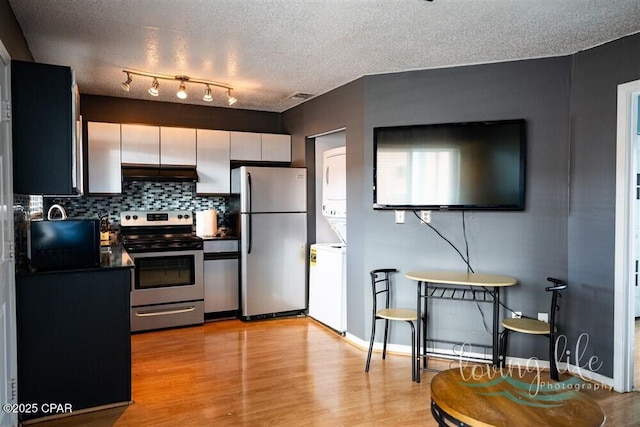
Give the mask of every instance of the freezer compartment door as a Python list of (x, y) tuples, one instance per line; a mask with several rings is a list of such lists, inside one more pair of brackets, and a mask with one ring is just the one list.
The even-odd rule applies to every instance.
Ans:
[[(243, 232), (241, 242), (241, 297), (243, 317), (247, 317), (294, 311), (302, 311), (306, 309), (306, 236), (307, 232), (306, 213), (290, 213), (286, 214), (251, 214), (251, 231), (248, 230), (248, 214), (241, 214)], [(251, 246), (249, 252), (249, 239), (251, 239)]]
[(306, 212), (306, 200), (307, 172), (305, 168), (244, 167), (232, 170), (232, 193), (240, 195), (240, 213), (287, 212)]

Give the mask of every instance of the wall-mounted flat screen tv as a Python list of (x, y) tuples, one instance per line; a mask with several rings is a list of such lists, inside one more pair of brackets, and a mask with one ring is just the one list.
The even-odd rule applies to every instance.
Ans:
[(374, 156), (373, 201), (375, 209), (476, 210), (523, 210), (525, 203), (526, 133), (525, 120), (506, 120), (502, 121), (455, 123), (374, 128)]

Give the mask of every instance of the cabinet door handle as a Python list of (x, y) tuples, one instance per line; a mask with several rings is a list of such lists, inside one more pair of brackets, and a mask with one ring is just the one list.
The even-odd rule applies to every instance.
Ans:
[(148, 311), (134, 312), (135, 316), (140, 317), (147, 317), (164, 315), (179, 314), (184, 313), (191, 312), (195, 310), (195, 306), (191, 306), (180, 309), (168, 310), (156, 310)]

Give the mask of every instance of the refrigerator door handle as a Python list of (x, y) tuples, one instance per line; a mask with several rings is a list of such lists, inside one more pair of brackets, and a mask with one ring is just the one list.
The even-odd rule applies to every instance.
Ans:
[(247, 173), (248, 210), (247, 209), (248, 215), (248, 237), (247, 254), (251, 254), (252, 244), (252, 186), (251, 173)]

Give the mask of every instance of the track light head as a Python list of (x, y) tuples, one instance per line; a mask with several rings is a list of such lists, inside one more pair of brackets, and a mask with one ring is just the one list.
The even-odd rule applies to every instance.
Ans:
[(205, 89), (205, 93), (203, 97), (203, 100), (207, 102), (211, 102), (213, 99), (211, 93), (211, 89), (209, 85), (207, 84)]
[(178, 92), (176, 94), (177, 97), (181, 99), (185, 99), (187, 98), (186, 87), (183, 79), (181, 81)]
[(157, 79), (158, 78), (154, 78), (152, 85), (148, 91), (152, 96), (159, 96), (159, 83)]
[(228, 99), (228, 105), (230, 105), (230, 106), (236, 103), (237, 101), (237, 99), (231, 96), (231, 89), (228, 89), (227, 93)]
[(126, 91), (129, 92), (130, 90), (130, 85), (132, 82), (131, 74), (127, 72), (127, 77), (126, 81), (121, 84), (122, 88)]

